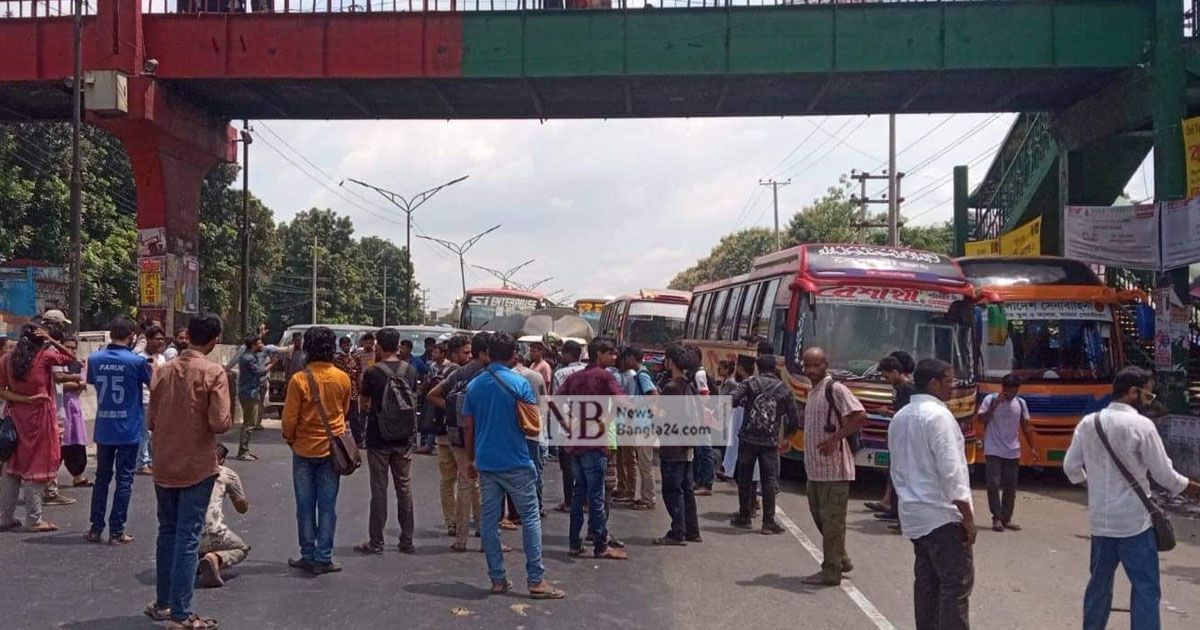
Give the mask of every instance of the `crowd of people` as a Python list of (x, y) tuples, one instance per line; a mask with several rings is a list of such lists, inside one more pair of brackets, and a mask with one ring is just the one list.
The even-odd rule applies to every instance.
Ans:
[[(288, 565), (318, 575), (343, 570), (333, 556), (340, 480), (365, 464), (370, 490), (368, 532), (354, 551), (373, 556), (386, 550), (385, 529), (394, 492), (401, 553), (414, 553), (413, 454), (437, 455), (442, 522), (454, 552), (470, 552), (471, 530), (479, 538), (493, 594), (511, 591), (500, 530), (521, 530), (527, 591), (533, 599), (562, 599), (567, 593), (547, 580), (542, 558), (545, 464), (551, 456), (544, 428), (547, 396), (604, 396), (616, 401), (659, 396), (698, 402), (684, 413), (704, 414), (710, 381), (696, 349), (669, 344), (657, 378), (645, 368), (642, 351), (599, 336), (584, 346), (549, 336), (525, 350), (506, 332), (429, 338), (421, 355), (391, 327), (363, 337), (358, 346), (321, 325), (294, 337), (290, 353), (267, 356), (261, 335), (248, 336), (231, 363), (239, 368), (235, 387), (225, 367), (208, 359), (222, 335), (222, 320), (212, 314), (197, 314), (169, 345), (161, 324), (119, 316), (111, 320), (108, 345), (81, 360), (64, 314), (53, 310), (21, 329), (15, 348), (0, 347), (0, 397), (6, 406), (0, 429), (0, 531), (55, 532), (43, 508), (66, 500), (57, 490), (59, 468), (65, 466), (74, 486), (92, 488), (89, 542), (123, 545), (135, 542), (125, 529), (135, 474), (151, 474), (157, 503), (156, 593), (145, 614), (174, 628), (216, 628), (219, 623), (192, 610), (193, 589), (222, 586), (228, 569), (245, 560), (251, 547), (224, 522), (224, 503), (245, 514), (251, 503), (219, 437), (233, 427), (231, 389), (243, 411), (236, 458), (254, 462), (250, 435), (260, 428), (266, 374), (281, 361), (288, 377), (280, 431), (291, 452), (299, 553)], [(553, 509), (569, 513), (569, 554), (619, 561), (631, 558), (625, 544), (609, 525), (613, 505), (654, 511), (660, 498), (671, 524), (654, 545), (676, 547), (703, 542), (695, 497), (711, 494), (712, 477), (736, 481), (739, 502), (729, 524), (771, 535), (787, 531), (776, 519), (781, 455), (803, 430), (808, 505), (823, 542), (821, 570), (802, 581), (815, 587), (837, 586), (854, 568), (846, 543), (846, 522), (858, 434), (868, 416), (852, 390), (832, 376), (824, 349), (807, 347), (800, 360), (808, 391), (802, 408), (770, 347), (719, 365), (712, 392), (730, 397), (734, 412), (726, 444), (655, 445), (651, 440), (570, 444), (552, 450), (561, 471), (565, 499)], [(969, 628), (975, 522), (962, 429), (946, 405), (956, 384), (950, 364), (897, 352), (879, 361), (880, 373), (894, 386), (895, 410), (888, 432), (891, 478), (883, 500), (867, 504), (912, 542), (915, 554), (914, 601), (918, 629)], [(1158, 628), (1157, 538), (1146, 500), (1149, 476), (1169, 491), (1200, 497), (1200, 485), (1174, 472), (1153, 423), (1138, 412), (1154, 399), (1152, 374), (1128, 367), (1116, 376), (1111, 406), (1080, 421), (1063, 468), (1077, 484), (1087, 480), (1092, 533), (1092, 575), (1084, 600), (1084, 630), (1106, 627), (1117, 564), (1124, 565), (1133, 585), (1133, 627)], [(994, 531), (1020, 530), (1013, 517), (1022, 436), (1029, 445), (1029, 411), (1016, 378), (1005, 378), (1001, 391), (981, 403), (989, 507)], [(88, 386), (96, 389), (96, 481), (85, 478), (88, 438), (78, 395)], [(14, 518), (19, 498), (25, 501), (24, 521)]]

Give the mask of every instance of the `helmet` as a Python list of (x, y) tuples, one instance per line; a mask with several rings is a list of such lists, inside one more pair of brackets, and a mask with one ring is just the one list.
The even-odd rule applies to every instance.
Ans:
[(562, 338), (556, 333), (551, 331), (544, 334), (542, 338), (542, 344), (549, 349), (556, 349), (562, 345)]

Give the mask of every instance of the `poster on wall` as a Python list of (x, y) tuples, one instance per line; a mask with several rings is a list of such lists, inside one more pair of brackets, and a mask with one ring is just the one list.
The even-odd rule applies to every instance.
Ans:
[(1007, 233), (1000, 236), (999, 241), (999, 254), (1009, 256), (1037, 256), (1041, 254), (1041, 236), (1042, 218), (1038, 217), (1022, 225)]
[(163, 290), (163, 283), (166, 267), (166, 256), (157, 256), (155, 257), (143, 257), (139, 259), (139, 302), (141, 307), (161, 307), (165, 305)]
[(1153, 204), (1126, 206), (1066, 206), (1064, 219), (1065, 239), (1065, 256), (1090, 263), (1121, 266), (1138, 269), (1158, 269), (1160, 264), (1158, 206)]
[(987, 240), (968, 242), (964, 244), (964, 254), (967, 256), (981, 256), (996, 255), (1000, 253), (1000, 243), (999, 239), (989, 239)]
[(1189, 337), (1189, 313), (1173, 289), (1169, 286), (1160, 288), (1154, 290), (1155, 314), (1155, 364), (1159, 369), (1182, 369), (1188, 353), (1187, 344)]
[(176, 309), (181, 312), (192, 314), (198, 313), (199, 309), (198, 303), (199, 299), (199, 262), (197, 256), (184, 256), (180, 264), (175, 286), (176, 294)]
[(1188, 197), (1194, 197), (1200, 194), (1200, 117), (1186, 119), (1182, 120), (1182, 129), (1185, 146), (1186, 173)]
[(144, 257), (165, 256), (167, 252), (166, 232), (165, 228), (159, 227), (154, 228), (146, 228), (138, 230), (138, 254), (139, 258)]
[(1161, 212), (1162, 268), (1171, 269), (1182, 267), (1200, 261), (1200, 197), (1194, 197), (1190, 199), (1163, 203)]

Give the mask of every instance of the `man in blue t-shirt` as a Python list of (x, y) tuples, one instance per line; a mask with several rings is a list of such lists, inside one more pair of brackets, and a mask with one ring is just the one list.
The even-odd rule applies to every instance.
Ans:
[(488, 342), (489, 365), (467, 387), (462, 420), (471, 474), (480, 476), (482, 497), (481, 536), (493, 594), (506, 593), (513, 585), (507, 578), (499, 532), (499, 523), (506, 493), (512, 498), (522, 522), (524, 551), (526, 555), (527, 583), (531, 597), (535, 599), (560, 599), (565, 594), (545, 580), (541, 554), (541, 524), (537, 500), (536, 473), (523, 432), (518, 424), (517, 413), (518, 400), (536, 405), (537, 399), (528, 381), (508, 367), (516, 353), (517, 343), (511, 334), (497, 332)]
[(137, 322), (126, 316), (118, 316), (110, 323), (109, 332), (111, 342), (107, 347), (92, 354), (87, 361), (87, 382), (96, 388), (97, 410), (93, 435), (97, 446), (97, 469), (91, 504), (91, 526), (85, 537), (92, 542), (100, 542), (105, 526), (109, 485), (115, 474), (116, 482), (111, 513), (108, 520), (109, 540), (110, 544), (129, 544), (134, 539), (124, 532), (138, 454), (138, 448), (145, 421), (142, 397), (143, 386), (150, 386), (152, 371), (148, 360), (135, 354), (132, 348), (138, 329)]

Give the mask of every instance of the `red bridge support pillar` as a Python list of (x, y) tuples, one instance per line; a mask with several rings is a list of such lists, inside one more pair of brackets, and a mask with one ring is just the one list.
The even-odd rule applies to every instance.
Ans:
[(129, 114), (121, 117), (105, 117), (89, 114), (89, 122), (112, 133), (128, 151), (136, 188), (138, 212), (139, 311), (142, 315), (161, 319), (169, 334), (199, 308), (199, 266), (198, 255), (200, 186), (208, 171), (222, 161), (236, 161), (236, 132), (226, 121), (201, 110), (172, 94), (149, 76), (130, 76), (129, 81)]

